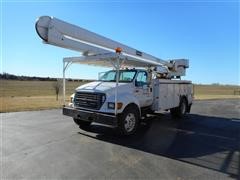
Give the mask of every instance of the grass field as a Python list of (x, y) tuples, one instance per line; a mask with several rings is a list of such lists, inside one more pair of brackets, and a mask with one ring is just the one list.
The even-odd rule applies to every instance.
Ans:
[[(37, 110), (54, 108), (58, 108), (62, 106), (62, 97), (60, 96), (58, 102), (56, 99), (55, 91), (53, 86), (54, 82), (52, 81), (26, 81), (4, 80), (0, 80), (0, 112), (8, 112), (30, 110)], [(240, 86), (229, 86), (207, 85), (194, 85), (195, 99), (211, 99), (234, 98), (240, 98), (240, 95), (234, 95), (234, 91), (240, 91)], [(73, 93), (75, 88), (84, 83), (82, 82), (66, 82), (66, 97), (68, 97)]]
[(235, 90), (235, 93), (240, 93), (240, 86), (232, 86), (214, 85), (194, 85), (194, 93), (195, 99), (200, 99), (198, 100), (205, 99), (218, 99), (235, 98), (240, 98), (239, 94), (235, 94), (234, 93)]
[[(58, 108), (62, 106), (62, 102), (61, 91), (60, 92), (59, 100), (57, 102), (55, 91), (53, 86), (54, 82), (52, 81), (26, 81), (4, 80), (0, 80), (0, 112), (11, 112), (15, 111), (34, 110), (40, 110), (45, 109)], [(82, 82), (66, 82), (66, 99), (73, 93), (75, 88), (82, 84)]]

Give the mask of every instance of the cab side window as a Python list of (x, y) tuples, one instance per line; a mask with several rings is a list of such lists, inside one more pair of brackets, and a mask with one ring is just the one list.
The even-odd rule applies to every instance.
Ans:
[(140, 87), (147, 84), (147, 73), (143, 71), (142, 71), (138, 73), (136, 80), (136, 86), (139, 87)]

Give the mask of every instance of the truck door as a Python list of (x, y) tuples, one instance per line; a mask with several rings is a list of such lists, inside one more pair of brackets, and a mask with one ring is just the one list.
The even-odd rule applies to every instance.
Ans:
[(145, 71), (139, 71), (135, 80), (135, 95), (139, 101), (141, 107), (151, 106), (149, 105), (151, 105), (153, 101), (152, 88), (149, 86), (148, 81), (148, 73)]

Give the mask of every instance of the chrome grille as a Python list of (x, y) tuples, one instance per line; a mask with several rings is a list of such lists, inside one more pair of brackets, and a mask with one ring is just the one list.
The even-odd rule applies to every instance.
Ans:
[(97, 93), (81, 92), (76, 92), (75, 94), (74, 101), (74, 105), (77, 107), (81, 107), (86, 108), (99, 110), (104, 102), (105, 100), (105, 94), (101, 93)]

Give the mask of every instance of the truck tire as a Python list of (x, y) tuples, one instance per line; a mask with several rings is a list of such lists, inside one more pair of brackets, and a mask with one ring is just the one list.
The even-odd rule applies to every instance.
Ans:
[(74, 121), (80, 128), (85, 129), (83, 128), (88, 128), (91, 124), (91, 122), (89, 121), (84, 121), (80, 119), (74, 118), (73, 119)]
[(188, 106), (186, 98), (182, 97), (184, 98), (181, 98), (179, 106), (175, 108), (170, 109), (171, 115), (175, 118), (180, 118), (184, 117), (185, 113), (186, 114)]
[(130, 105), (125, 108), (122, 114), (118, 116), (118, 129), (120, 134), (123, 135), (131, 135), (135, 133), (138, 127), (139, 123), (139, 111), (137, 107), (133, 105)]

